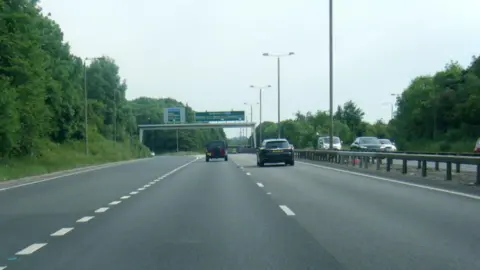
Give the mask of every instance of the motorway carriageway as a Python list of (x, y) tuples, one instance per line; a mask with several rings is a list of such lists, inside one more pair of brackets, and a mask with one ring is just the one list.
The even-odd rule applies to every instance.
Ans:
[(26, 269), (71, 270), (97, 269), (101, 270), (200, 269), (244, 269), (248, 270), (263, 269), (287, 270), (308, 269), (412, 269), (431, 270), (447, 269), (480, 270), (480, 197), (387, 180), (297, 161), (295, 166), (256, 167), (254, 154), (230, 155), (230, 161), (217, 160), (206, 163), (203, 157), (157, 157), (89, 171), (34, 184), (5, 188), (0, 193), (0, 270)]

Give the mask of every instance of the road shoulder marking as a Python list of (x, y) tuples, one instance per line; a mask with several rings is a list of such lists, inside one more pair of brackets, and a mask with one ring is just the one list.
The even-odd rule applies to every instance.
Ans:
[(356, 172), (340, 169), (304, 162), (296, 162), (306, 165), (324, 169), (335, 171), (368, 178), (384, 181), (398, 184), (415, 187), (429, 190), (434, 191), (460, 196), (473, 199), (480, 200), (480, 196), (475, 195), (471, 194), (453, 191), (445, 189), (432, 187), (424, 185), (411, 183), (384, 177), (376, 176), (363, 173)]
[(44, 243), (35, 243), (31, 245), (16, 253), (15, 255), (29, 255), (37, 251), (48, 244)]
[(291, 216), (295, 216), (295, 213), (289, 208), (285, 205), (279, 205), (280, 208), (284, 211), (286, 215)]

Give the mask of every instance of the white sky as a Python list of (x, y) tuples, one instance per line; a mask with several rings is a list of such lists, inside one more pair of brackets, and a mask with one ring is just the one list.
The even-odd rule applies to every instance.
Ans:
[[(220, 111), (234, 109), (251, 111), (243, 102), (258, 103), (258, 91), (247, 87), (252, 84), (271, 84), (272, 88), (264, 92), (263, 120), (277, 121), (277, 78), (276, 59), (262, 56), (262, 52), (296, 52), (294, 56), (282, 58), (281, 75), (281, 119), (291, 118), (296, 111), (328, 110), (329, 99), (328, 68), (328, 1), (308, 0), (245, 0), (239, 1), (223, 0), (84, 0), (80, 1), (62, 0), (44, 0), (40, 2), (45, 12), (51, 12), (53, 19), (59, 23), (74, 54), (83, 57), (107, 55), (116, 59), (122, 77), (127, 79), (128, 87), (127, 98), (132, 99), (139, 96), (170, 97), (186, 102), (196, 110)], [(366, 113), (366, 120), (372, 122), (381, 118), (390, 119), (390, 106), (384, 103), (394, 101), (390, 93), (400, 93), (415, 76), (436, 72), (452, 59), (468, 66), (473, 54), (479, 54), (480, 1), (476, 0), (354, 0), (334, 0), (334, 107), (352, 98)], [(254, 120), (258, 123), (258, 105), (254, 109)], [(238, 135), (238, 129), (227, 131), (230, 136)]]

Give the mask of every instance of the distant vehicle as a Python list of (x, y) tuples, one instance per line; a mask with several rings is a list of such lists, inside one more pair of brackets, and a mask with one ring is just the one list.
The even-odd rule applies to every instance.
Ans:
[(480, 153), (480, 138), (479, 138), (476, 143), (476, 145), (474, 149), (474, 152), (479, 153)]
[[(317, 147), (319, 149), (329, 149), (330, 147), (330, 140), (329, 136), (325, 136), (327, 137), (320, 137), (318, 138)], [(333, 139), (333, 143), (332, 148), (335, 150), (341, 150), (342, 148), (342, 142), (339, 137), (334, 136)]]
[(397, 151), (395, 144), (388, 139), (379, 139), (380, 143), (381, 143), (381, 147), (380, 149), (384, 151)]
[(222, 140), (215, 140), (217, 141), (212, 141), (206, 144), (206, 154), (205, 159), (206, 157), (206, 162), (209, 162), (210, 159), (218, 159), (222, 158), (226, 161), (228, 161), (228, 147), (226, 142)]
[(355, 139), (355, 141), (350, 145), (351, 150), (375, 151), (384, 151), (381, 149), (382, 145), (380, 141), (377, 137), (359, 137)]
[(154, 157), (155, 155), (155, 153), (153, 152), (151, 152), (151, 156)]
[(295, 163), (294, 158), (294, 150), (290, 143), (285, 139), (267, 139), (262, 142), (262, 145), (258, 148), (257, 153), (257, 166), (263, 167), (265, 163), (278, 163), (282, 162), (286, 165), (294, 166)]

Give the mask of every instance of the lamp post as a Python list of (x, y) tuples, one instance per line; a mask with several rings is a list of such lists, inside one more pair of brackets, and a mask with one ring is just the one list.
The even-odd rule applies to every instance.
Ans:
[(94, 60), (98, 58), (94, 57), (90, 58), (86, 57), (84, 60), (84, 112), (85, 110), (84, 115), (85, 135), (85, 154), (87, 155), (89, 154), (88, 147), (88, 100), (87, 81), (87, 70), (86, 61), (89, 60)]
[(270, 53), (263, 53), (263, 56), (277, 57), (277, 78), (278, 98), (278, 110), (277, 114), (278, 114), (277, 118), (278, 138), (281, 138), (280, 118), (280, 59), (281, 57), (290, 56), (295, 54), (294, 52), (291, 52), (287, 53), (274, 54)]
[(333, 150), (333, 131), (334, 127), (333, 116), (333, 0), (329, 0), (329, 107), (330, 121), (329, 140), (330, 144), (329, 145), (330, 150)]
[(262, 125), (261, 127), (262, 121), (262, 91), (267, 88), (269, 88), (272, 86), (270, 85), (258, 86), (254, 85), (250, 85), (251, 88), (254, 88), (259, 89), (259, 126), (258, 124), (259, 130), (259, 144), (261, 144), (262, 140)]
[[(253, 121), (253, 104), (251, 103), (244, 102), (244, 105), (250, 106), (250, 119), (252, 123)], [(253, 137), (253, 132), (251, 132), (252, 140), (252, 145), (254, 145), (254, 144), (253, 140), (257, 139)], [(254, 104), (258, 105), (260, 103), (258, 102)]]

